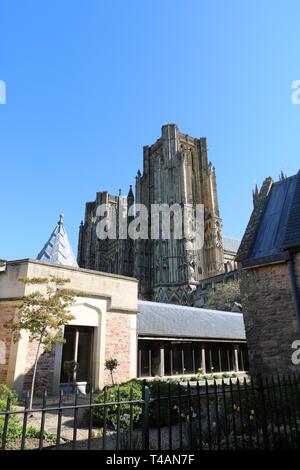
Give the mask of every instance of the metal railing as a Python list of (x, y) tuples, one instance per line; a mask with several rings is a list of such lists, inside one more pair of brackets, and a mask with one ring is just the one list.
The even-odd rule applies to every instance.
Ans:
[(24, 408), (12, 406), (10, 397), (8, 397), (5, 410), (0, 411), (0, 433), (2, 450), (13, 448), (25, 449), (29, 447), (38, 449), (51, 448), (60, 450), (72, 449), (161, 450), (207, 450), (256, 449), (300, 449), (300, 377), (295, 375), (263, 378), (259, 377), (241, 380), (222, 380), (186, 382), (165, 382), (156, 380), (143, 383), (136, 381), (120, 387), (106, 388), (103, 392), (83, 397), (76, 394), (73, 402), (61, 394), (57, 402), (50, 405), (46, 393), (40, 406), (29, 410), (27, 397)]

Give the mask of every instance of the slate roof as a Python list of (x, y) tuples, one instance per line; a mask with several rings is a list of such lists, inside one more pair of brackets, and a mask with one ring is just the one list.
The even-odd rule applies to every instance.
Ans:
[(220, 311), (184, 306), (146, 301), (138, 301), (137, 329), (138, 335), (142, 336), (161, 337), (184, 338), (197, 338), (239, 340), (246, 340), (243, 316), (241, 313)]
[(241, 242), (240, 240), (228, 237), (223, 237), (223, 247), (225, 251), (227, 251), (237, 253), (239, 247)]
[(297, 175), (297, 179), (295, 188), (294, 195), (289, 214), (287, 225), (283, 242), (282, 246), (284, 249), (294, 247), (300, 245), (300, 170)]
[(37, 260), (55, 264), (78, 267), (78, 265), (71, 246), (64, 224), (64, 218), (61, 214), (58, 222), (49, 239), (37, 257)]
[(283, 250), (292, 246), (300, 246), (300, 171), (298, 174), (288, 178), (279, 181), (273, 184), (269, 193), (265, 208), (256, 233), (253, 244), (247, 259), (255, 259), (280, 254)]

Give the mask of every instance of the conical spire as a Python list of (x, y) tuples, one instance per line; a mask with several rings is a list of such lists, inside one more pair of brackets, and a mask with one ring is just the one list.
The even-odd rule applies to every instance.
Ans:
[(61, 213), (58, 223), (44, 247), (37, 257), (38, 260), (50, 263), (71, 266), (78, 267), (78, 265), (75, 257), (66, 231), (64, 225), (64, 217)]
[(134, 196), (132, 188), (132, 185), (130, 185), (130, 188), (127, 196), (128, 206), (129, 208), (132, 204), (133, 206), (134, 200)]

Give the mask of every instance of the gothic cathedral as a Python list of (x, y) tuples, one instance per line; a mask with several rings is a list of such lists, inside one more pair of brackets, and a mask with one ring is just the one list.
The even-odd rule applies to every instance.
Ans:
[[(141, 299), (184, 305), (191, 305), (194, 291), (203, 280), (223, 273), (227, 263), (226, 255), (224, 251), (218, 200), (215, 170), (208, 158), (206, 138), (197, 139), (181, 133), (175, 124), (169, 124), (162, 127), (161, 137), (152, 145), (143, 147), (143, 174), (139, 170), (136, 177), (135, 198), (131, 186), (127, 198), (121, 195), (113, 196), (105, 192), (98, 192), (95, 201), (86, 203), (85, 220), (80, 226), (78, 250), (78, 265), (83, 268), (136, 277), (139, 281), (139, 295)], [(150, 212), (153, 204), (173, 206), (173, 204), (186, 205), (194, 209), (200, 204), (204, 206), (204, 246), (198, 250), (190, 250), (186, 238), (176, 239), (172, 236), (166, 240), (161, 237), (133, 240), (125, 236), (114, 239), (98, 239), (96, 231), (98, 222), (97, 207), (102, 204), (114, 208), (118, 218), (120, 211), (127, 214), (128, 224), (132, 218), (128, 210), (132, 205), (143, 204)], [(151, 233), (151, 218), (149, 218), (149, 233)]]

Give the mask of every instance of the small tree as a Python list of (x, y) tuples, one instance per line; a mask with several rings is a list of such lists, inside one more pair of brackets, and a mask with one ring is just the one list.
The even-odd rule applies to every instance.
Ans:
[(23, 278), (19, 279), (23, 284), (44, 287), (44, 292), (40, 289), (29, 294), (24, 297), (22, 302), (19, 306), (15, 320), (11, 326), (14, 342), (18, 342), (21, 337), (21, 330), (29, 331), (29, 342), (37, 341), (38, 345), (34, 364), (30, 395), (30, 410), (32, 407), (33, 398), (38, 362), (41, 346), (45, 352), (51, 352), (52, 348), (54, 344), (64, 344), (65, 340), (62, 334), (62, 328), (74, 318), (70, 313), (68, 309), (75, 301), (74, 295), (71, 291), (64, 288), (65, 284), (71, 281), (53, 276), (46, 278)]
[(205, 302), (204, 308), (209, 308), (218, 310), (231, 311), (235, 303), (241, 304), (241, 298), (239, 282), (238, 279), (230, 282), (217, 284), (214, 289), (211, 289), (208, 294), (208, 298), (206, 304)]
[(117, 368), (119, 364), (117, 360), (118, 359), (112, 358), (105, 361), (105, 368), (110, 371), (112, 383), (113, 386), (114, 384), (114, 379), (113, 374), (116, 369)]
[(68, 383), (70, 383), (72, 378), (72, 381), (74, 381), (74, 374), (79, 371), (79, 363), (73, 360), (69, 361), (65, 361), (63, 364), (63, 367), (64, 373), (67, 377), (68, 379)]

